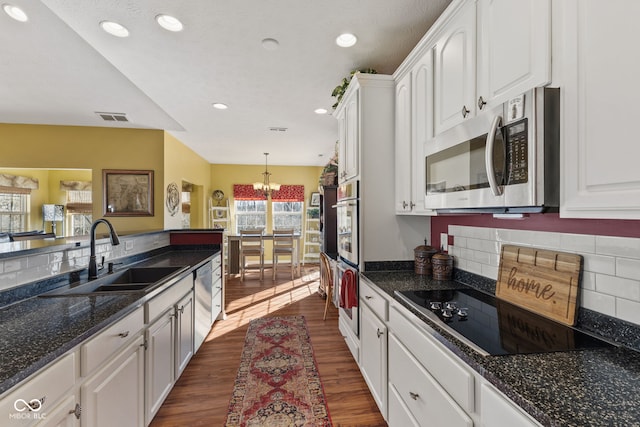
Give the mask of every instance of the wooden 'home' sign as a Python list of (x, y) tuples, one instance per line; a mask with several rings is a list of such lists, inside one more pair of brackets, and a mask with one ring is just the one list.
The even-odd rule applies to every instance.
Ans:
[(578, 292), (582, 271), (582, 255), (511, 245), (503, 245), (501, 253), (500, 264), (496, 289), (496, 297), (508, 302), (567, 325), (574, 326), (576, 318)]

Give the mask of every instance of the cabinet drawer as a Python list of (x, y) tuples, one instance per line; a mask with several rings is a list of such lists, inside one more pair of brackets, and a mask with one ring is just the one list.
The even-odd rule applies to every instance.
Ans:
[(163, 313), (183, 297), (189, 290), (193, 288), (193, 278), (191, 274), (189, 274), (165, 290), (146, 304), (147, 308), (145, 322), (150, 323)]
[(521, 410), (507, 398), (488, 384), (482, 384), (481, 389), (481, 404), (480, 402), (481, 424), (484, 427), (508, 427), (515, 426), (530, 427), (541, 426)]
[(81, 346), (81, 376), (86, 376), (107, 360), (144, 327), (144, 311), (142, 306), (135, 310), (135, 311), (100, 333), (89, 341)]
[(392, 384), (389, 384), (388, 391), (389, 396), (388, 399), (388, 417), (387, 421), (390, 426), (415, 427), (419, 427), (419, 423), (413, 418), (409, 409), (403, 402), (396, 389)]
[(453, 359), (454, 355), (427, 336), (425, 331), (420, 330), (415, 323), (422, 321), (409, 313), (411, 320), (404, 316), (395, 306), (389, 312), (389, 327), (402, 343), (407, 347), (414, 357), (421, 361), (429, 372), (467, 412), (474, 412), (474, 376), (469, 370)]
[(364, 280), (360, 280), (360, 299), (364, 301), (379, 318), (384, 321), (388, 321), (388, 302), (383, 296)]
[[(0, 400), (0, 419), (9, 421), (7, 425), (30, 425), (35, 421), (37, 416), (51, 411), (56, 403), (64, 397), (74, 385), (76, 378), (76, 353), (70, 353), (41, 370), (23, 384)], [(33, 410), (27, 409), (29, 403)]]
[(395, 367), (389, 370), (389, 384), (396, 389), (401, 400), (406, 406), (416, 420), (420, 420), (420, 425), (431, 426), (473, 427), (473, 420), (467, 415), (438, 383), (396, 338), (392, 333), (389, 337), (389, 366)]
[(220, 253), (212, 258), (212, 270), (215, 271), (216, 269), (221, 267), (222, 263), (222, 259)]

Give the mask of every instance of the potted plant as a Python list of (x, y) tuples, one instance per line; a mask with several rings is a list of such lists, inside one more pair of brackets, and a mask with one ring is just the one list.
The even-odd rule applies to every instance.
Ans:
[(320, 186), (337, 185), (338, 161), (338, 142), (336, 141), (335, 147), (334, 154), (327, 164), (325, 166), (321, 174), (320, 181)]
[(331, 96), (337, 98), (336, 103), (331, 107), (334, 109), (337, 107), (346, 91), (349, 84), (351, 80), (355, 74), (360, 73), (377, 74), (377, 71), (371, 68), (367, 68), (363, 69), (357, 70), (352, 70), (349, 76), (342, 79), (341, 84), (337, 86), (333, 91)]

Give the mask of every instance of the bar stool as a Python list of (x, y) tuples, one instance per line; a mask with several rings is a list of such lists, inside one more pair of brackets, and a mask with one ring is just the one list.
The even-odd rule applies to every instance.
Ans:
[(294, 277), (294, 229), (276, 229), (273, 233), (273, 249), (272, 253), (273, 273), (273, 280), (276, 280), (277, 268), (280, 257), (284, 256), (289, 258), (290, 262), (291, 278), (293, 281)]
[(259, 259), (260, 280), (263, 281), (264, 271), (264, 244), (263, 229), (248, 229), (240, 231), (240, 259), (241, 281), (244, 281), (245, 270), (249, 269), (249, 264), (247, 264), (247, 257), (258, 257)]
[(328, 256), (323, 252), (320, 253), (321, 264), (320, 268), (321, 272), (321, 285), (323, 285), (326, 295), (326, 299), (323, 320), (327, 320), (326, 319), (327, 310), (331, 300), (333, 299), (333, 286), (334, 288), (333, 279), (333, 272), (330, 265), (330, 260)]

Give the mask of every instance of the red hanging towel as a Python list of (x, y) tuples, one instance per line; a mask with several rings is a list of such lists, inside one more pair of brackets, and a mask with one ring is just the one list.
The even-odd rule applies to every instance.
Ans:
[(356, 284), (356, 280), (355, 273), (351, 270), (346, 270), (342, 276), (341, 283), (340, 302), (340, 306), (347, 309), (358, 306), (358, 302)]

